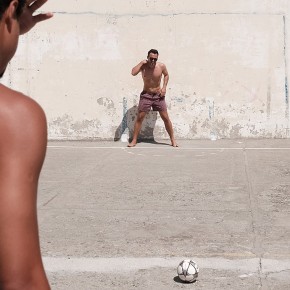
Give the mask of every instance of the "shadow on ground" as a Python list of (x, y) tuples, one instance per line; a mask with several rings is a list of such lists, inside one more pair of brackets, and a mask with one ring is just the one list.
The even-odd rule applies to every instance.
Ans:
[[(129, 136), (129, 140), (131, 140), (133, 136), (134, 126), (136, 119), (138, 111), (138, 107), (136, 105), (128, 109), (123, 118), (120, 124), (116, 130), (115, 132), (114, 141), (119, 141), (121, 138), (123, 134), (127, 134)], [(156, 142), (154, 139), (154, 130), (157, 119), (157, 112), (155, 111), (150, 111), (146, 116), (142, 124), (141, 130), (139, 135), (138, 138), (138, 143), (142, 141), (142, 142), (146, 142), (155, 144), (168, 145), (168, 144)]]

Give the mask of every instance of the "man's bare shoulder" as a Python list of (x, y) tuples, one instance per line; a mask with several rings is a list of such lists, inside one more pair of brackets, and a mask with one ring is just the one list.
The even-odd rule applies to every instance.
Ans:
[(140, 71), (142, 71), (142, 72), (146, 70), (147, 64), (146, 62), (146, 64), (142, 64), (141, 69), (140, 67)]
[(156, 64), (162, 68), (166, 68), (166, 65), (163, 63), (159, 62)]
[(0, 127), (0, 144), (4, 140), (6, 144), (13, 142), (22, 142), (30, 138), (34, 137), (39, 138), (43, 138), (46, 133), (46, 120), (45, 115), (42, 109), (35, 101), (21, 93), (10, 89), (0, 84), (0, 120), (1, 118)]
[(162, 71), (162, 72), (167, 71), (166, 65), (163, 63), (158, 62), (157, 64), (158, 66)]
[(21, 121), (26, 119), (33, 120), (34, 118), (45, 117), (42, 109), (38, 103), (29, 97), (21, 93), (6, 87), (0, 84), (0, 113), (1, 117), (5, 117), (10, 119), (12, 121), (10, 118)]

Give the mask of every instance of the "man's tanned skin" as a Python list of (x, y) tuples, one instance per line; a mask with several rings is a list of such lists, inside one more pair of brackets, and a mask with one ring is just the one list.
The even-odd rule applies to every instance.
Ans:
[[(178, 146), (175, 140), (172, 124), (170, 119), (166, 107), (164, 110), (165, 102), (166, 89), (169, 79), (169, 75), (166, 67), (164, 63), (157, 62), (158, 58), (158, 51), (152, 48), (148, 53), (147, 59), (143, 60), (132, 69), (132, 75), (135, 76), (141, 72), (144, 84), (140, 99), (138, 113), (136, 121), (134, 127), (133, 137), (132, 141), (128, 145), (128, 147), (132, 147), (136, 146), (139, 133), (141, 129), (142, 123), (145, 117), (149, 110), (144, 111), (141, 105), (143, 101), (142, 99), (142, 93), (147, 94), (150, 99), (150, 95), (152, 95), (154, 100), (155, 96), (160, 96), (160, 100), (156, 100), (162, 102), (162, 106), (152, 109), (158, 110), (161, 117), (164, 123), (166, 129), (170, 137), (171, 141), (171, 145), (174, 147), (178, 147)], [(163, 84), (161, 88), (161, 85), (162, 75), (163, 77)], [(156, 104), (152, 100), (153, 105)]]
[[(45, 155), (47, 142), (47, 127), (45, 115), (41, 107), (29, 97), (0, 84), (0, 290), (49, 290), (50, 286), (47, 280), (42, 261), (39, 240), (36, 204), (38, 181)], [(28, 31), (38, 22), (52, 17), (52, 13), (45, 13), (34, 16), (33, 13), (47, 1), (45, 0), (14, 0), (8, 1), (0, 0), (0, 77), (4, 74), (7, 65), (16, 51), (19, 35)]]

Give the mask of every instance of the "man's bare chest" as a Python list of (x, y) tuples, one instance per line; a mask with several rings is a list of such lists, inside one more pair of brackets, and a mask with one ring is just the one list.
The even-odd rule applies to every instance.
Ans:
[(158, 68), (154, 68), (156, 69), (144, 69), (142, 74), (145, 81), (146, 80), (159, 80), (161, 78), (162, 74), (162, 70)]

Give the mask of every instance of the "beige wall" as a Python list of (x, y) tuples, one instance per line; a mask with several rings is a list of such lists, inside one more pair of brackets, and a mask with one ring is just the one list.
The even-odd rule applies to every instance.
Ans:
[[(168, 110), (178, 139), (210, 138), (213, 133), (219, 138), (261, 137), (280, 138), (289, 137), (289, 106), (287, 89), (290, 63), (289, 56), (290, 34), (289, 23), (290, 1), (286, 0), (144, 0), (109, 0), (105, 1), (93, 0), (50, 0), (44, 9), (53, 11), (55, 15), (53, 19), (39, 25), (37, 29), (21, 38), (17, 55), (9, 67), (4, 80), (7, 84), (28, 94), (37, 100), (46, 111), (48, 122), (50, 139), (112, 139), (120, 137), (127, 124), (131, 132), (134, 123), (139, 96), (143, 83), (140, 75), (133, 77), (130, 73), (132, 67), (146, 57), (147, 51), (151, 48), (157, 48), (160, 53), (159, 60), (167, 65), (170, 76), (167, 97)], [(142, 133), (143, 137), (169, 138), (159, 117), (151, 111), (145, 120)]]

